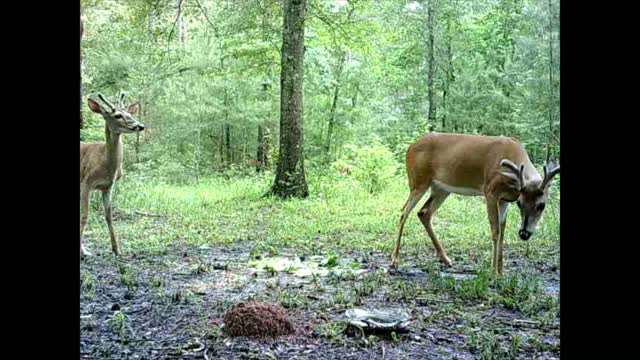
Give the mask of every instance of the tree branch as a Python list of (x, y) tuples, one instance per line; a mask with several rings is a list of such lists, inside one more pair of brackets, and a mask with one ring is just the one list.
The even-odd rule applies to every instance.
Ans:
[(220, 37), (218, 35), (218, 30), (216, 26), (211, 22), (205, 10), (198, 0), (194, 0), (196, 3), (198, 7), (208, 23), (212, 28), (216, 37)]
[(179, 0), (177, 7), (177, 15), (170, 32), (169, 31), (168, 41), (170, 41), (172, 35), (175, 29), (177, 23), (181, 15), (181, 8), (183, 0)]
[(345, 42), (350, 42), (350, 37), (348, 33), (337, 23), (321, 15), (322, 10), (318, 9), (314, 4), (309, 4), (313, 10), (308, 13), (317, 18), (327, 25), (331, 30), (336, 31), (341, 34), (341, 36), (347, 41)]

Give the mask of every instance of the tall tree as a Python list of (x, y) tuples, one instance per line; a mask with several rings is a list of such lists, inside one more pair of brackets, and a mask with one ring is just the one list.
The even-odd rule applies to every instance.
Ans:
[(549, 21), (549, 109), (548, 113), (549, 119), (549, 123), (546, 160), (549, 161), (551, 157), (552, 146), (553, 122), (553, 94), (554, 96), (553, 87), (553, 20), (552, 1), (548, 0), (548, 5), (549, 15), (548, 13)]
[[(227, 165), (233, 163), (233, 157), (231, 149), (231, 143), (230, 126), (228, 122), (225, 122), (224, 126), (225, 146), (225, 151), (226, 161)], [(228, 113), (229, 112), (225, 111), (225, 121), (228, 114)]]
[(269, 133), (268, 128), (261, 124), (259, 124), (258, 127), (257, 152), (256, 156), (257, 160), (256, 171), (259, 172), (263, 172), (267, 168), (268, 164), (268, 150), (269, 152), (268, 141)]
[[(82, 69), (80, 72), (80, 129), (83, 129), (84, 125), (83, 117), (82, 112), (83, 105), (82, 96)], [(81, 18), (80, 21), (80, 64), (82, 64), (82, 53), (81, 49), (82, 45), (83, 27), (83, 23)]]
[[(269, 121), (270, 111), (266, 110), (265, 118), (263, 122), (258, 124), (258, 130), (257, 149), (256, 158), (258, 162), (256, 168), (257, 172), (262, 172), (268, 167), (269, 159), (269, 129), (267, 125)], [(269, 99), (270, 82), (266, 81), (262, 83), (263, 91), (262, 95), (264, 103), (267, 103)], [(270, 81), (270, 75), (269, 78)]]
[(303, 77), (305, 4), (306, 0), (284, 0), (283, 36), (281, 66), (281, 92), (280, 139), (279, 156), (276, 177), (270, 192), (282, 198), (295, 197), (308, 197), (308, 187), (305, 179), (303, 149), (303, 95), (302, 91)]
[(330, 152), (334, 126), (335, 122), (337, 105), (341, 82), (341, 77), (343, 70), (344, 64), (346, 59), (346, 55), (343, 51), (339, 51), (340, 53), (338, 56), (338, 62), (335, 77), (335, 83), (333, 91), (333, 97), (330, 110), (328, 127), (327, 132), (327, 136), (325, 144), (325, 153), (328, 155)]
[[(455, 80), (455, 75), (453, 63), (452, 39), (453, 35), (452, 24), (456, 15), (456, 7), (458, 6), (458, 2), (456, 1), (452, 4), (448, 4), (445, 12), (442, 17), (446, 24), (444, 39), (445, 43), (445, 61), (446, 67), (444, 73), (442, 103), (442, 118), (441, 131), (447, 131), (447, 118), (449, 114), (449, 105), (447, 97), (449, 93), (452, 82)], [(455, 124), (451, 124), (450, 128), (455, 132), (457, 130)]]
[(427, 34), (428, 38), (427, 43), (427, 57), (428, 66), (427, 75), (428, 97), (428, 101), (429, 105), (428, 110), (428, 121), (430, 126), (434, 126), (436, 119), (436, 108), (434, 82), (435, 71), (434, 40), (434, 8), (435, 10), (434, 0), (428, 0), (427, 13), (428, 11), (427, 20)]

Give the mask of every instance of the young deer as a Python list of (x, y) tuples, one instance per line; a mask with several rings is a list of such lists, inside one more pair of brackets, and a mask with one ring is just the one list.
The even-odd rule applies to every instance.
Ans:
[(503, 267), (503, 240), (508, 208), (511, 202), (517, 201), (522, 220), (518, 236), (523, 240), (529, 239), (543, 213), (548, 196), (549, 186), (553, 178), (561, 169), (550, 162), (544, 166), (544, 177), (541, 177), (531, 162), (523, 146), (513, 138), (432, 133), (422, 138), (408, 148), (406, 156), (406, 164), (410, 190), (410, 194), (403, 208), (399, 226), (399, 233), (393, 254), (391, 266), (395, 268), (398, 264), (401, 239), (405, 222), (409, 213), (416, 205), (430, 187), (431, 195), (417, 214), (433, 243), (440, 260), (448, 266), (452, 264), (432, 229), (431, 218), (437, 210), (451, 193), (469, 196), (485, 196), (494, 245), (493, 256), (493, 270), (501, 276)]
[(119, 255), (119, 250), (112, 224), (111, 203), (111, 193), (114, 183), (122, 177), (122, 160), (123, 154), (121, 136), (124, 133), (138, 132), (144, 130), (144, 125), (134, 118), (139, 109), (139, 103), (132, 104), (125, 109), (124, 102), (126, 94), (122, 93), (119, 100), (119, 106), (115, 107), (99, 93), (98, 97), (109, 109), (108, 111), (96, 101), (90, 98), (88, 100), (88, 106), (94, 112), (102, 115), (105, 121), (105, 131), (106, 143), (96, 143), (86, 144), (80, 143), (80, 181), (81, 203), (80, 242), (80, 250), (83, 255), (91, 255), (85, 248), (83, 244), (83, 233), (87, 223), (90, 195), (93, 190), (101, 190), (106, 221), (110, 235), (113, 254)]

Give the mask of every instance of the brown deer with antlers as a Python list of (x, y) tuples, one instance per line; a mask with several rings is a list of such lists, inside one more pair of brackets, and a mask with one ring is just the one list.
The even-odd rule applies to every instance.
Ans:
[(502, 275), (503, 269), (503, 240), (508, 208), (511, 202), (516, 202), (520, 210), (521, 218), (519, 237), (523, 240), (529, 240), (544, 211), (551, 181), (561, 170), (549, 161), (544, 167), (544, 177), (540, 175), (531, 162), (523, 146), (514, 138), (454, 134), (432, 133), (422, 138), (408, 148), (406, 156), (406, 164), (410, 190), (409, 196), (402, 210), (397, 241), (392, 256), (392, 268), (398, 265), (400, 246), (404, 225), (408, 215), (427, 191), (431, 189), (430, 197), (417, 214), (433, 243), (440, 260), (449, 267), (451, 262), (432, 229), (431, 218), (437, 210), (451, 193), (467, 196), (484, 196), (486, 203), (492, 233), (493, 247), (493, 269), (497, 274)]
[(121, 93), (119, 101), (119, 106), (115, 107), (99, 93), (98, 98), (109, 108), (107, 109), (93, 99), (88, 98), (88, 105), (91, 111), (102, 115), (105, 121), (105, 143), (94, 143), (88, 144), (80, 143), (80, 182), (81, 204), (80, 239), (80, 250), (83, 255), (91, 255), (85, 248), (83, 244), (83, 235), (87, 222), (88, 216), (90, 193), (95, 190), (101, 190), (106, 221), (110, 235), (113, 254), (119, 255), (119, 249), (115, 233), (112, 224), (111, 200), (112, 185), (122, 177), (122, 164), (123, 150), (121, 138), (121, 134), (137, 132), (144, 130), (144, 125), (133, 116), (139, 111), (139, 104), (135, 103), (125, 108), (124, 103), (127, 94)]

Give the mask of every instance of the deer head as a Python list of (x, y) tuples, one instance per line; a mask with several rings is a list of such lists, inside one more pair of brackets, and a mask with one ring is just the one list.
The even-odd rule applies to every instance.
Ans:
[(519, 167), (509, 160), (505, 159), (501, 161), (500, 165), (508, 168), (511, 172), (502, 172), (501, 174), (511, 179), (511, 184), (519, 193), (517, 204), (520, 210), (521, 218), (521, 224), (519, 232), (519, 237), (523, 240), (528, 240), (533, 233), (544, 211), (548, 197), (549, 188), (553, 177), (559, 173), (561, 167), (555, 166), (552, 162), (548, 162), (543, 166), (544, 176), (542, 180), (525, 180), (524, 175), (524, 163)]
[(116, 134), (138, 132), (144, 130), (145, 126), (133, 116), (138, 113), (139, 107), (139, 103), (132, 104), (125, 108), (124, 101), (126, 97), (126, 93), (121, 93), (119, 100), (118, 107), (115, 107), (100, 94), (98, 94), (99, 99), (109, 108), (107, 109), (102, 106), (99, 102), (89, 98), (88, 103), (89, 108), (94, 112), (102, 115), (110, 131)]

